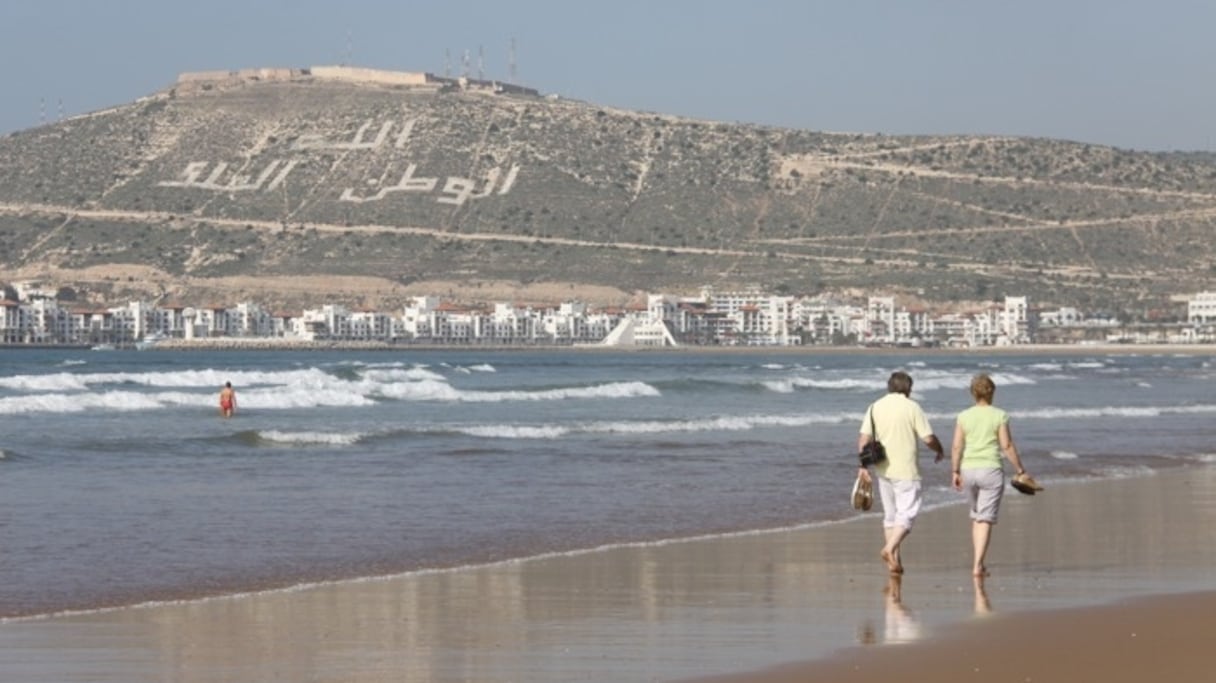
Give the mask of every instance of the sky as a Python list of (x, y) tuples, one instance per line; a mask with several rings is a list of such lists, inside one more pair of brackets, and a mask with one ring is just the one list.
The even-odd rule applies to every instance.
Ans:
[(302, 67), (337, 64), (458, 76), (467, 50), (470, 75), (508, 81), (512, 40), (518, 83), (549, 93), (606, 106), (713, 120), (823, 131), (895, 134), (977, 134), (1046, 137), (1151, 151), (1216, 151), (1216, 0), (1005, 0), (836, 0), (514, 0), (387, 1), (371, 0), (0, 0), (0, 135), (119, 104), (171, 87), (179, 72), (258, 67)]

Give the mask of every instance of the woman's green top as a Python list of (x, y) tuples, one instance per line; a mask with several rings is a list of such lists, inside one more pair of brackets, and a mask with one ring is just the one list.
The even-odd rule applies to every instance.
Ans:
[(959, 469), (1002, 468), (999, 439), (999, 428), (1008, 422), (1009, 418), (1005, 411), (990, 405), (976, 405), (961, 412), (957, 419), (957, 423), (963, 430), (965, 437), (965, 445)]

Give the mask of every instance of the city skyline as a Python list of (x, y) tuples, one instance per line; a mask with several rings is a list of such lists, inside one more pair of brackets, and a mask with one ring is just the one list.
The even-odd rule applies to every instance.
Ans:
[(120, 343), (144, 349), (172, 344), (288, 344), (324, 342), (391, 345), (406, 343), (520, 345), (692, 346), (911, 345), (983, 347), (1041, 343), (1042, 339), (1091, 342), (1094, 334), (1105, 335), (1107, 343), (1211, 343), (1216, 313), (1216, 292), (1201, 292), (1188, 298), (1184, 317), (1137, 321), (1066, 307), (1038, 309), (1024, 296), (1006, 296), (983, 306), (933, 310), (899, 303), (894, 295), (872, 295), (859, 298), (824, 294), (806, 298), (758, 291), (718, 291), (704, 287), (696, 297), (648, 293), (645, 306), (598, 308), (573, 300), (546, 306), (501, 302), (455, 305), (435, 295), (412, 296), (394, 312), (327, 303), (294, 313), (274, 313), (250, 300), (231, 306), (193, 307), (176, 303), (152, 304), (141, 300), (103, 309), (60, 306), (53, 293), (34, 282), (20, 283), (16, 301), (0, 299), (0, 345), (93, 345), (94, 350), (110, 350)]

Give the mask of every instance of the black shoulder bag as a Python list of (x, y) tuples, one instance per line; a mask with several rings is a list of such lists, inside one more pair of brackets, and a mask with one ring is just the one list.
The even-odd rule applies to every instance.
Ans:
[(861, 450), (858, 455), (860, 466), (868, 468), (877, 465), (887, 460), (884, 446), (878, 440), (873, 414), (873, 403), (869, 408), (869, 413), (871, 425), (871, 439)]

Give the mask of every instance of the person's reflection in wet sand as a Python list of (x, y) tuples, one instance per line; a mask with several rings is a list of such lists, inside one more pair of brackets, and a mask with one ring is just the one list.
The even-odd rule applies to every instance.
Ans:
[(886, 595), (886, 607), (885, 632), (884, 643), (905, 643), (917, 640), (921, 637), (920, 625), (914, 614), (902, 602), (902, 575), (893, 574), (889, 576), (887, 586), (884, 591)]
[(991, 614), (992, 610), (988, 596), (985, 589), (985, 578), (981, 576), (973, 577), (975, 593), (975, 614), (978, 616), (985, 616)]
[(877, 631), (872, 621), (867, 619), (863, 624), (858, 627), (857, 632), (857, 640), (860, 645), (874, 645), (878, 643)]

